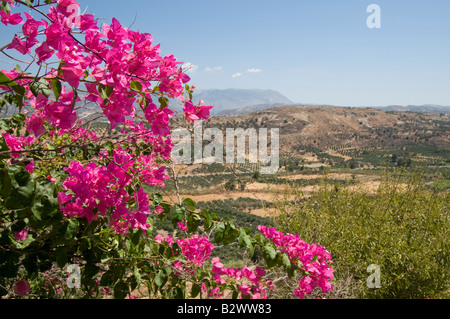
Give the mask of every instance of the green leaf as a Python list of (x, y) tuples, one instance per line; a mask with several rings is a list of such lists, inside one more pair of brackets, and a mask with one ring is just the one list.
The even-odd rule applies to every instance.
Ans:
[(186, 204), (191, 211), (195, 211), (195, 202), (190, 198), (184, 198), (182, 202), (182, 203)]
[(196, 298), (197, 296), (201, 291), (201, 286), (197, 284), (193, 284), (191, 291), (191, 298)]
[(226, 230), (225, 233), (224, 237), (223, 242), (224, 245), (228, 245), (234, 242), (237, 237), (238, 239), (239, 234), (239, 230), (237, 229), (233, 227), (232, 229), (231, 227)]
[(214, 241), (217, 243), (221, 243), (223, 241), (225, 229), (226, 228), (225, 224), (221, 222), (217, 224), (217, 232), (214, 238)]
[(143, 95), (139, 98), (138, 103), (140, 105), (141, 105), (143, 110), (145, 110), (148, 106), (150, 103), (150, 101), (144, 96), (146, 95)]
[(58, 100), (60, 96), (62, 88), (61, 82), (56, 78), (54, 78), (51, 80), (52, 84), (52, 90), (55, 96), (56, 100)]
[(107, 270), (102, 276), (100, 280), (100, 285), (106, 287), (110, 287), (114, 286), (114, 285), (117, 280), (115, 273), (111, 270)]
[(12, 87), (15, 92), (20, 95), (24, 96), (26, 91), (24, 87), (22, 86), (17, 85)]
[(188, 231), (191, 232), (195, 232), (200, 224), (202, 220), (201, 216), (200, 215), (195, 213), (190, 213), (187, 219), (187, 223)]
[(139, 244), (142, 237), (143, 233), (142, 229), (137, 229), (132, 233), (130, 237), (131, 237), (131, 241), (136, 247)]
[(223, 237), (222, 241), (224, 245), (227, 245), (232, 243), (239, 235), (239, 230), (235, 228), (235, 226), (232, 222), (231, 220), (227, 220), (225, 225), (225, 229), (223, 232)]
[(11, 210), (18, 209), (22, 209), (27, 207), (31, 205), (33, 200), (35, 188), (35, 183), (23, 166), (17, 165), (12, 165), (7, 167), (7, 170), (11, 179), (11, 191), (5, 203), (6, 208)]
[(250, 238), (245, 229), (241, 228), (238, 240), (240, 247), (243, 248), (245, 247), (249, 249), (250, 251), (250, 257), (252, 257), (254, 253), (254, 247), (252, 243)]
[(156, 194), (153, 194), (153, 204), (154, 206), (158, 205), (162, 202), (163, 198), (164, 197), (160, 194), (158, 193), (154, 193)]
[(114, 287), (114, 298), (117, 299), (125, 299), (128, 294), (129, 291), (128, 286), (125, 282), (121, 281), (119, 281)]
[(204, 230), (207, 231), (213, 226), (213, 222), (215, 214), (211, 213), (209, 210), (205, 209), (201, 211), (202, 212), (204, 220)]
[(140, 284), (142, 279), (141, 280), (141, 275), (138, 267), (136, 266), (135, 265), (133, 272), (135, 279), (136, 277), (136, 282), (138, 286)]
[(234, 288), (233, 291), (232, 295), (232, 299), (234, 299), (234, 300), (238, 298), (239, 294), (239, 290), (237, 290), (237, 289), (233, 287)]
[(59, 226), (54, 227), (50, 235), (50, 236), (55, 244), (63, 244), (73, 240), (78, 230), (79, 225), (79, 221), (75, 218), (70, 218), (67, 222), (67, 220), (57, 225)]
[(19, 249), (21, 250), (26, 248), (32, 244), (35, 240), (35, 238), (31, 235), (29, 233), (24, 241), (17, 242), (16, 245), (17, 249)]
[(75, 218), (71, 218), (68, 223), (64, 237), (65, 240), (68, 241), (72, 240), (75, 236), (78, 230), (79, 225), (79, 221)]
[(164, 97), (160, 97), (158, 100), (160, 104), (160, 110), (164, 109), (165, 108), (169, 105), (169, 101), (168, 98)]
[(276, 261), (277, 253), (274, 247), (273, 247), (269, 244), (267, 244), (264, 248), (263, 252), (263, 256), (266, 262), (269, 267), (270, 268), (276, 265)]
[(66, 265), (68, 261), (67, 252), (67, 248), (63, 246), (62, 247), (58, 247), (56, 250), (56, 261), (59, 267), (62, 268)]
[(168, 214), (171, 211), (172, 207), (170, 203), (165, 202), (161, 202), (159, 205), (164, 209), (164, 214)]
[(141, 92), (143, 88), (142, 84), (138, 81), (131, 81), (130, 83), (130, 87), (134, 90)]
[(17, 83), (13, 81), (7, 76), (2, 72), (0, 70), (0, 85), (5, 86), (13, 87), (18, 85)]
[(9, 175), (7, 170), (3, 169), (0, 169), (0, 194), (4, 199), (8, 198), (11, 192), (12, 188), (11, 179)]
[(23, 105), (23, 99), (25, 95), (25, 88), (21, 86), (17, 85), (12, 87), (16, 94), (14, 97), (14, 101), (15, 103), (19, 108), (19, 112), (21, 112)]
[(287, 268), (291, 267), (291, 262), (287, 254), (286, 253), (282, 253), (284, 254), (281, 254), (281, 264), (282, 266)]
[[(1, 119), (0, 122), (0, 129), (7, 131), (10, 130), (10, 125), (8, 120), (6, 119)], [(0, 150), (4, 150), (3, 147), (3, 145), (0, 145)], [(4, 139), (2, 135), (2, 140), (4, 143)], [(9, 147), (5, 146), (8, 148), (5, 150), (9, 150)]]
[(48, 98), (53, 91), (52, 90), (48, 82), (45, 78), (41, 78), (37, 81), (34, 81), (30, 83), (30, 89), (34, 96), (37, 97), (40, 92)]
[(50, 218), (54, 216), (58, 211), (59, 204), (55, 192), (55, 184), (47, 180), (41, 180), (36, 183), (36, 190), (32, 208), (31, 209), (34, 216), (39, 220), (45, 220)]
[(99, 93), (100, 93), (102, 98), (105, 99), (109, 99), (110, 96), (114, 90), (114, 88), (108, 85), (99, 85)]
[(159, 288), (163, 287), (166, 282), (167, 282), (167, 277), (163, 270), (162, 269), (158, 271), (158, 272), (155, 276), (155, 283)]
[(2, 0), (1, 7), (2, 5), (2, 10), (8, 15), (10, 11), (10, 7), (8, 3), (7, 2)]
[(183, 222), (185, 219), (185, 213), (186, 211), (184, 207), (180, 205), (177, 204), (175, 207), (176, 218), (177, 222)]

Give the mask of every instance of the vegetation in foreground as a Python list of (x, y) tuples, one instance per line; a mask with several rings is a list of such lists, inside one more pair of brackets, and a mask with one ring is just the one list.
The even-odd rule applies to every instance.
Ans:
[[(450, 252), (449, 240), (450, 236), (450, 220), (449, 211), (450, 205), (449, 190), (439, 186), (446, 181), (428, 187), (425, 182), (424, 170), (399, 168), (392, 170), (384, 170), (378, 190), (373, 194), (361, 188), (345, 188), (331, 183), (325, 178), (314, 197), (303, 198), (301, 187), (292, 188), (287, 194), (296, 196), (294, 202), (287, 196), (276, 199), (275, 205), (279, 214), (274, 220), (277, 227), (285, 232), (298, 233), (306, 241), (313, 241), (328, 248), (333, 257), (336, 281), (335, 291), (336, 297), (357, 298), (449, 298)], [(373, 264), (379, 266), (381, 288), (368, 288), (367, 281), (371, 274), (367, 268)]]

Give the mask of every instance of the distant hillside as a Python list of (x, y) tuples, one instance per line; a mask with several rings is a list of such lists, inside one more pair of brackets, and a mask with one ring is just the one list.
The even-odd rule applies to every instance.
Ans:
[(382, 107), (377, 107), (375, 108), (381, 109), (385, 111), (406, 112), (408, 111), (410, 112), (437, 113), (450, 114), (450, 106), (445, 106), (430, 104), (426, 104), (424, 105), (406, 105), (408, 106), (393, 105)]
[[(450, 106), (445, 106), (430, 104), (423, 105), (411, 105), (403, 106), (399, 105), (379, 106), (373, 106), (369, 108), (372, 108), (382, 110), (386, 112), (410, 112), (425, 113), (450, 114)], [(281, 106), (293, 106), (289, 103), (276, 103), (272, 104), (261, 104), (229, 109), (213, 114), (220, 115), (224, 115), (228, 116), (246, 114), (254, 112)], [(343, 106), (327, 105), (315, 105), (313, 106), (326, 107), (341, 107)], [(308, 104), (304, 104), (296, 103), (295, 106), (311, 106)], [(363, 108), (368, 108), (366, 107), (360, 107)]]
[[(361, 152), (377, 149), (382, 150), (391, 148), (408, 150), (418, 153), (426, 149), (432, 153), (436, 150), (446, 158), (450, 158), (450, 115), (444, 114), (401, 112), (387, 112), (373, 108), (351, 107), (297, 106), (288, 106), (286, 107), (276, 107), (245, 114), (229, 116), (213, 116), (204, 122), (204, 127), (214, 127), (225, 131), (226, 128), (279, 128), (280, 138), (280, 149), (281, 153), (298, 154), (301, 150), (318, 151), (328, 154), (332, 158), (345, 158), (344, 154), (348, 154), (352, 152)], [(174, 127), (185, 126), (184, 120), (180, 118), (174, 120)]]
[(258, 105), (289, 105), (294, 103), (277, 91), (271, 90), (249, 89), (207, 89), (205, 90), (199, 90), (195, 92), (194, 97), (195, 102), (200, 99), (205, 101), (205, 104), (214, 106), (212, 113), (213, 115), (221, 114), (226, 111), (232, 109), (236, 109)]
[(259, 104), (245, 107), (226, 110), (224, 110), (217, 114), (216, 115), (230, 116), (234, 115), (238, 115), (251, 113), (268, 109), (274, 108), (276, 107), (287, 106), (287, 104), (282, 104), (276, 103), (274, 104)]

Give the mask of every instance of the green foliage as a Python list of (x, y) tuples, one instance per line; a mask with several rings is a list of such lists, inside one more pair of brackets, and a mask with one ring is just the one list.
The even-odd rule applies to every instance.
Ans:
[[(275, 222), (276, 226), (286, 232), (298, 233), (305, 241), (316, 242), (329, 250), (333, 257), (336, 278), (342, 281), (344, 276), (352, 276), (352, 294), (362, 298), (416, 298), (441, 297), (450, 287), (449, 277), (450, 273), (450, 220), (449, 211), (450, 205), (449, 190), (429, 189), (425, 184), (425, 175), (423, 171), (401, 168), (397, 168), (393, 171), (385, 170), (382, 175), (381, 183), (377, 191), (373, 193), (366, 189), (337, 187), (324, 179), (317, 194), (309, 198), (303, 198), (301, 188), (297, 188), (289, 193), (297, 195), (294, 203), (287, 198), (279, 199), (276, 205), (280, 213)], [(381, 288), (368, 289), (367, 284), (367, 266), (375, 264), (381, 267)]]

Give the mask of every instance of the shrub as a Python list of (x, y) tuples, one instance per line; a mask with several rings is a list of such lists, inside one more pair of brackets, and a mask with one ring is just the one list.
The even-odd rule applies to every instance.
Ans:
[[(275, 200), (275, 204), (280, 214), (274, 221), (277, 228), (286, 232), (297, 232), (305, 241), (313, 241), (328, 248), (334, 259), (336, 280), (344, 281), (352, 277), (351, 295), (361, 298), (436, 298), (443, 297), (450, 286), (449, 282), (450, 266), (449, 233), (449, 190), (440, 191), (437, 187), (428, 189), (424, 181), (424, 172), (417, 169), (396, 168), (392, 171), (385, 170), (382, 174), (379, 188), (373, 193), (359, 187), (337, 187), (325, 178), (319, 188), (317, 194), (310, 198), (304, 199), (300, 187), (292, 188), (288, 195), (295, 195), (296, 201), (291, 201), (288, 197)], [(372, 264), (380, 266), (381, 280), (381, 288), (369, 289), (367, 285), (368, 274), (367, 267)]]

